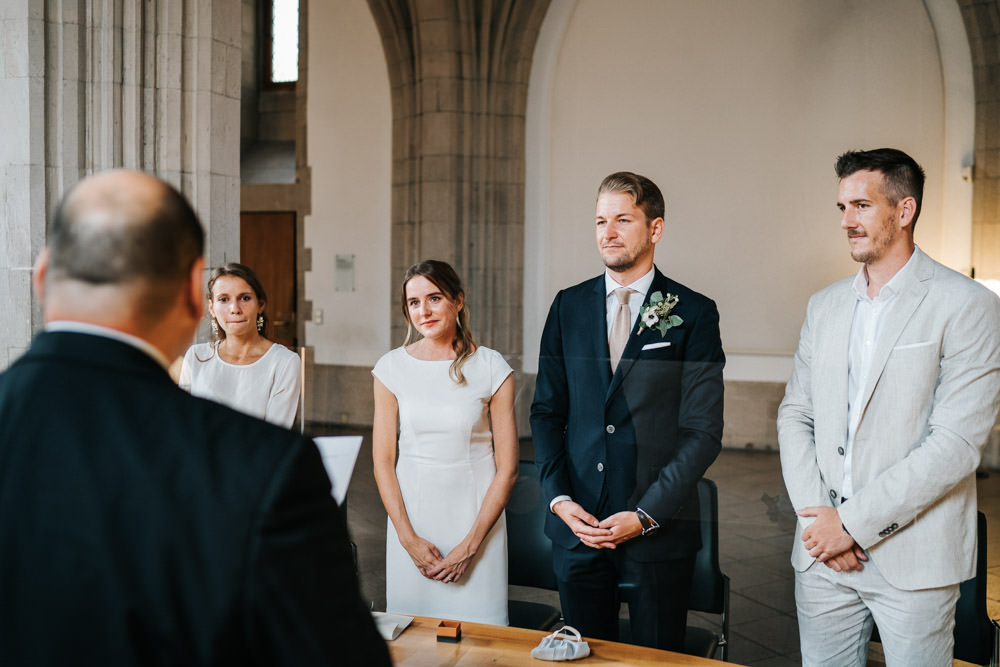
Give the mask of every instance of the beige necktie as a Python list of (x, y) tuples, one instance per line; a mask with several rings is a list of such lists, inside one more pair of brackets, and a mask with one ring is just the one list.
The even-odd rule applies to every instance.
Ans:
[(634, 290), (622, 287), (615, 289), (614, 293), (619, 305), (609, 336), (609, 345), (611, 369), (614, 373), (627, 343), (631, 327), (631, 311), (628, 304)]

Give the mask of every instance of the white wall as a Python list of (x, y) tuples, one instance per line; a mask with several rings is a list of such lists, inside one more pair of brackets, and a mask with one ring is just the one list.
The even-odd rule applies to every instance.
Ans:
[[(632, 169), (658, 182), (667, 200), (666, 231), (657, 249), (657, 264), (666, 274), (714, 298), (719, 306), (730, 379), (785, 380), (809, 294), (859, 268), (850, 258), (836, 207), (837, 182), (832, 165), (844, 150), (893, 146), (911, 153), (928, 173), (924, 206), (916, 234), (917, 243), (932, 256), (939, 256), (952, 229), (968, 230), (970, 213), (964, 191), (956, 193), (946, 221), (942, 212), (943, 188), (962, 189), (954, 156), (972, 153), (971, 105), (945, 139), (945, 87), (934, 27), (923, 3), (901, 0), (867, 3), (844, 0), (705, 0), (695, 3), (682, 0), (553, 0), (533, 63), (528, 112), (525, 329), (526, 370), (532, 370), (545, 314), (556, 291), (602, 271), (593, 236), (594, 197), (599, 181), (611, 171)], [(961, 271), (962, 248), (945, 253)]]
[[(390, 290), (388, 269), (390, 262), (391, 105), (389, 81), (380, 38), (365, 0), (338, 0), (334, 2), (312, 2), (309, 7), (308, 156), (312, 177), (312, 214), (305, 218), (305, 246), (312, 248), (312, 271), (306, 274), (306, 298), (324, 313), (324, 324), (306, 323), (306, 342), (315, 349), (315, 362), (322, 364), (372, 365), (389, 347)], [(334, 260), (336, 255), (355, 255), (355, 292), (337, 292), (334, 288)]]

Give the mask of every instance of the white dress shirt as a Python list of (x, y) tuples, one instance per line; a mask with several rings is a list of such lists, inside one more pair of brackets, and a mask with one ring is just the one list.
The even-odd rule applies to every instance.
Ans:
[(618, 310), (618, 302), (613, 290), (623, 287), (631, 288), (636, 294), (630, 295), (629, 306), (631, 317), (630, 327), (634, 328), (647, 292), (652, 284), (655, 270), (651, 268), (647, 273), (629, 285), (621, 285), (614, 280), (606, 270), (605, 276), (606, 298), (606, 316), (607, 332), (609, 336)]
[(870, 372), (873, 355), (884, 321), (892, 316), (892, 307), (896, 300), (902, 280), (912, 263), (912, 254), (910, 259), (881, 289), (873, 299), (867, 295), (868, 284), (867, 273), (864, 265), (854, 279), (853, 288), (857, 297), (849, 341), (848, 360), (848, 427), (844, 458), (844, 467), (841, 496), (848, 499), (853, 495), (852, 454), (855, 435), (863, 411), (861, 391)]

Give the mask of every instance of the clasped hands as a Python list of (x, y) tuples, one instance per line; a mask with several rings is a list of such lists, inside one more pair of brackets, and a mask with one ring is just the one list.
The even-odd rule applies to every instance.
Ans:
[(611, 515), (600, 521), (577, 503), (571, 500), (561, 500), (553, 506), (553, 512), (565, 522), (584, 545), (597, 549), (614, 549), (620, 544), (642, 534), (642, 526), (635, 511), (624, 511)]
[(868, 560), (863, 550), (846, 531), (836, 509), (824, 505), (804, 508), (796, 513), (803, 517), (815, 517), (814, 521), (802, 531), (801, 538), (810, 556), (837, 572), (858, 571), (863, 569), (863, 562)]
[(475, 552), (463, 541), (451, 550), (446, 556), (442, 557), (439, 550), (430, 542), (418, 536), (401, 542), (422, 575), (430, 579), (447, 583), (457, 583), (461, 578), (470, 563)]

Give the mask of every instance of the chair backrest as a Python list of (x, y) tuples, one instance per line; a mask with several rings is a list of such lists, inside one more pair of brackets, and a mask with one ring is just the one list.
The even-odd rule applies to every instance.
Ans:
[(981, 665), (990, 662), (992, 656), (994, 639), (993, 625), (987, 610), (987, 523), (985, 515), (978, 511), (977, 524), (978, 536), (976, 577), (960, 584), (960, 598), (956, 606), (954, 655), (956, 659)]
[(551, 542), (544, 532), (545, 517), (549, 510), (546, 501), (542, 496), (537, 468), (533, 462), (522, 460), (519, 464), (519, 475), (505, 510), (508, 536), (508, 580), (510, 584), (557, 590), (557, 585), (552, 563)]
[(702, 545), (696, 556), (689, 608), (698, 611), (720, 614), (725, 612), (725, 577), (719, 565), (718, 514), (718, 493), (716, 484), (711, 480), (703, 478), (698, 481), (697, 488), (699, 496), (701, 537)]

